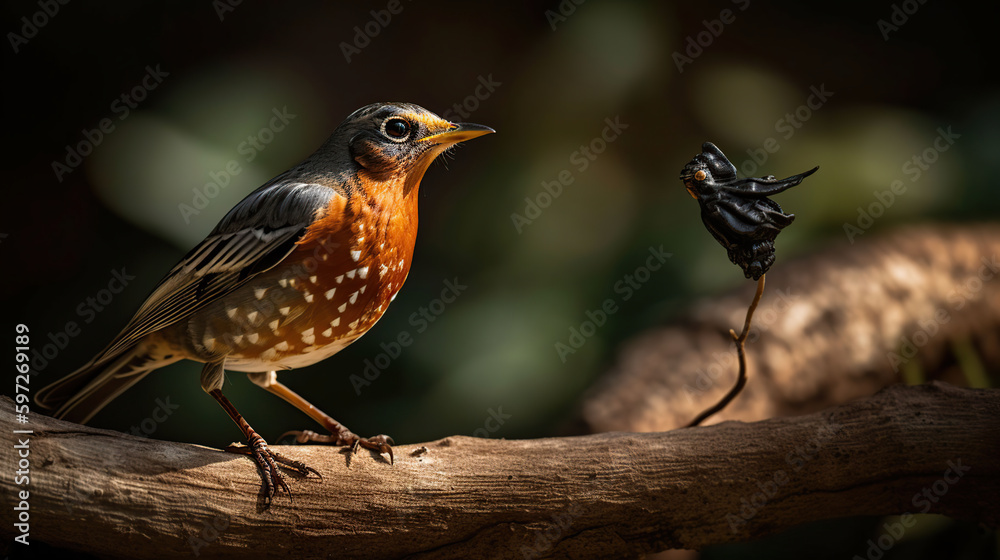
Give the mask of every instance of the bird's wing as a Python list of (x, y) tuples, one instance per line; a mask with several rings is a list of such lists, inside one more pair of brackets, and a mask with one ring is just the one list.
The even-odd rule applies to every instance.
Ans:
[(763, 198), (759, 199), (732, 197), (722, 197), (712, 203), (705, 204), (703, 211), (703, 221), (710, 221), (728, 230), (733, 234), (751, 238), (767, 237), (772, 231), (775, 236), (778, 231), (792, 222), (794, 215), (784, 214), (777, 203), (769, 199)]
[(275, 266), (291, 252), (308, 227), (327, 207), (333, 197), (343, 197), (333, 187), (284, 181), (279, 176), (244, 199), (227, 214), (205, 240), (191, 250), (161, 281), (123, 330), (94, 361), (99, 362), (109, 359), (144, 336), (186, 318), (208, 302), (231, 292), (255, 276)]
[(777, 194), (800, 184), (804, 179), (817, 171), (818, 166), (808, 171), (782, 179), (749, 177), (751, 178), (738, 179), (717, 186), (718, 190), (737, 196), (748, 198), (761, 198)]

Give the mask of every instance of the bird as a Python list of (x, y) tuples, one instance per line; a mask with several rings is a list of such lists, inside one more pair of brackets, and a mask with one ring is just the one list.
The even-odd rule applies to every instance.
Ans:
[(818, 166), (806, 172), (779, 180), (772, 175), (761, 178), (738, 178), (736, 168), (719, 148), (710, 141), (702, 144), (702, 153), (698, 154), (682, 169), (680, 176), (689, 194), (699, 202), (702, 221), (711, 234), (727, 251), (729, 259), (743, 269), (746, 278), (757, 280), (766, 273), (775, 260), (774, 242), (779, 232), (792, 223), (796, 215), (783, 213), (780, 205), (766, 197), (782, 192), (799, 184), (806, 178), (818, 170)]
[(329, 436), (306, 430), (294, 433), (299, 442), (314, 441), (377, 451), (393, 460), (390, 436), (360, 437), (277, 380), (277, 372), (312, 365), (335, 354), (365, 334), (379, 320), (404, 283), (412, 262), (418, 223), (418, 187), (428, 167), (439, 156), (458, 143), (495, 132), (491, 127), (468, 123), (453, 123), (415, 104), (390, 102), (370, 104), (351, 113), (311, 156), (257, 188), (230, 210), (201, 243), (194, 247), (166, 274), (120, 333), (104, 349), (76, 371), (38, 391), (35, 401), (59, 418), (82, 424), (147, 374), (182, 359), (204, 363), (200, 379), (203, 390), (216, 400), (242, 431), (246, 444), (225, 449), (250, 456), (258, 466), (265, 503), (269, 504), (280, 490), (291, 496), (278, 465), (305, 477), (319, 472), (272, 450), (222, 392), (226, 370), (245, 372), (253, 383), (293, 404), (329, 431)]

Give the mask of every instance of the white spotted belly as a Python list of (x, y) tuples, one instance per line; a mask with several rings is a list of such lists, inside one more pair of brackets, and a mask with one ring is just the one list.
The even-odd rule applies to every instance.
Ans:
[(224, 367), (228, 370), (246, 372), (260, 372), (307, 367), (332, 356), (352, 343), (356, 338), (344, 338), (307, 353), (288, 355), (282, 357), (274, 361), (264, 361), (259, 359), (234, 357), (227, 358)]

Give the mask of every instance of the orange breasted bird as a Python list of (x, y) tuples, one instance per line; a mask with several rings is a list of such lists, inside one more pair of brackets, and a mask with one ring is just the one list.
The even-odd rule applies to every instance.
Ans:
[(281, 489), (288, 492), (278, 464), (302, 475), (317, 471), (274, 452), (222, 393), (225, 369), (246, 372), (251, 381), (298, 407), (331, 433), (297, 432), (299, 442), (316, 441), (370, 449), (393, 456), (389, 436), (360, 437), (276, 380), (276, 371), (308, 366), (329, 357), (361, 337), (378, 321), (405, 281), (412, 261), (418, 222), (418, 187), (432, 160), (456, 144), (495, 131), (482, 125), (449, 122), (421, 107), (403, 103), (377, 103), (352, 112), (319, 149), (301, 163), (264, 184), (237, 204), (199, 245), (192, 249), (161, 281), (127, 325), (105, 349), (77, 371), (37, 392), (37, 403), (56, 410), (54, 416), (82, 423), (150, 372), (182, 359), (202, 362), (201, 387), (218, 402), (241, 429), (248, 445), (226, 449), (251, 456), (259, 467), (266, 502)]

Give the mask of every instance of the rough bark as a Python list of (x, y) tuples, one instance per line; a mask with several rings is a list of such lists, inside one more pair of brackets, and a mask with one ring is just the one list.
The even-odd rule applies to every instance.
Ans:
[[(394, 466), (367, 452), (354, 456), (319, 446), (280, 447), (281, 452), (316, 467), (324, 477), (291, 480), (292, 500), (281, 495), (270, 509), (261, 509), (258, 474), (249, 459), (194, 445), (145, 439), (32, 415), (28, 425), (15, 424), (10, 398), (0, 400), (2, 431), (30, 428), (30, 539), (108, 557), (157, 558), (197, 553), (201, 557), (350, 558), (594, 558), (631, 557), (646, 552), (759, 538), (808, 521), (854, 515), (877, 515), (927, 511), (976, 520), (995, 528), (1000, 520), (1000, 389), (962, 389), (943, 384), (913, 387), (896, 386), (867, 399), (817, 414), (749, 423), (732, 422), (665, 433), (613, 433), (576, 437), (512, 441), (454, 437), (426, 444), (397, 446)], [(3, 464), (10, 468), (17, 459), (12, 445), (0, 446)], [(10, 477), (2, 477), (3, 497), (10, 501), (17, 490)], [(5, 542), (11, 542), (12, 524), (4, 523)]]
[[(968, 384), (956, 362), (972, 354), (991, 371), (1000, 371), (1000, 224), (967, 226), (925, 226), (902, 229), (878, 238), (861, 238), (854, 246), (842, 243), (795, 261), (778, 262), (767, 275), (767, 286), (746, 345), (750, 378), (743, 392), (725, 410), (708, 419), (708, 423), (737, 419), (747, 421), (812, 412), (872, 394), (880, 388), (899, 381), (905, 368), (920, 370), (926, 378)], [(748, 281), (738, 290), (696, 303), (685, 317), (669, 325), (650, 330), (626, 345), (609, 373), (592, 390), (581, 408), (586, 431), (664, 431), (682, 426), (717, 401), (734, 383), (738, 370), (736, 354), (728, 329), (739, 329), (753, 295), (754, 284)]]

